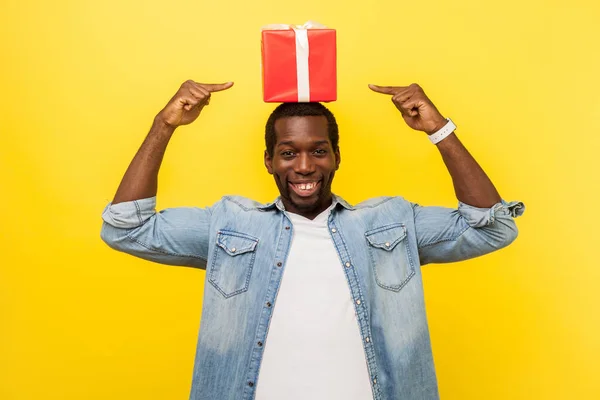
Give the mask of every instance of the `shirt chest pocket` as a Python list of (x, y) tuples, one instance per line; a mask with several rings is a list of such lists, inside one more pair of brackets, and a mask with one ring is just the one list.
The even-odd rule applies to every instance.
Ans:
[(369, 231), (365, 233), (369, 252), (376, 281), (379, 286), (385, 289), (398, 292), (410, 279), (415, 273), (415, 269), (410, 252), (407, 236), (407, 230), (404, 224), (397, 223), (380, 227)]
[(258, 239), (242, 233), (222, 230), (218, 232), (211, 265), (208, 278), (209, 282), (226, 297), (230, 297), (247, 291), (254, 263)]

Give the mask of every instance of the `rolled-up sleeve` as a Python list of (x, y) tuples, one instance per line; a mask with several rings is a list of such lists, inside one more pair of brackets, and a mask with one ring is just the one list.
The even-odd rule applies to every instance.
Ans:
[(490, 208), (478, 208), (463, 203), (459, 203), (458, 209), (439, 207), (424, 207), (414, 204), (413, 207), (419, 254), (421, 265), (432, 263), (443, 263), (459, 261), (480, 256), (507, 246), (516, 239), (518, 232), (514, 219), (523, 214), (525, 208), (523, 202), (507, 202), (503, 201)]
[(208, 241), (211, 213), (210, 209), (185, 207), (166, 209), (156, 213), (156, 197), (107, 205), (102, 214), (103, 223), (101, 233), (102, 240), (112, 248), (144, 259), (163, 264), (195, 267), (205, 269), (208, 252)]

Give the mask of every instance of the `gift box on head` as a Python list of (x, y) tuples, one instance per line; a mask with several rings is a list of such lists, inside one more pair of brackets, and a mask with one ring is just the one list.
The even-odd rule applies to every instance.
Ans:
[(336, 53), (336, 31), (312, 22), (308, 22), (302, 26), (286, 25), (270, 25), (262, 29), (262, 61), (263, 83), (263, 98), (265, 102), (328, 102), (337, 100)]

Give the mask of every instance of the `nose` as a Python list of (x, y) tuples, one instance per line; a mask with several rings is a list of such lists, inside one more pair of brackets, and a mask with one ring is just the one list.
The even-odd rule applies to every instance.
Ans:
[(305, 153), (300, 153), (298, 157), (296, 158), (296, 162), (294, 166), (294, 171), (299, 174), (304, 175), (309, 175), (315, 171), (315, 166), (312, 159), (310, 155)]

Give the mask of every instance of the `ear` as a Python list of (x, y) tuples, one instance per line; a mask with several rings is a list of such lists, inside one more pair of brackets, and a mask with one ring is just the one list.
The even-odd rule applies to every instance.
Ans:
[(272, 163), (272, 159), (269, 155), (266, 149), (264, 152), (264, 162), (265, 166), (267, 169), (268, 173), (272, 175), (273, 174)]
[(337, 171), (341, 162), (341, 155), (339, 149), (339, 148), (334, 152), (335, 160), (335, 170)]

